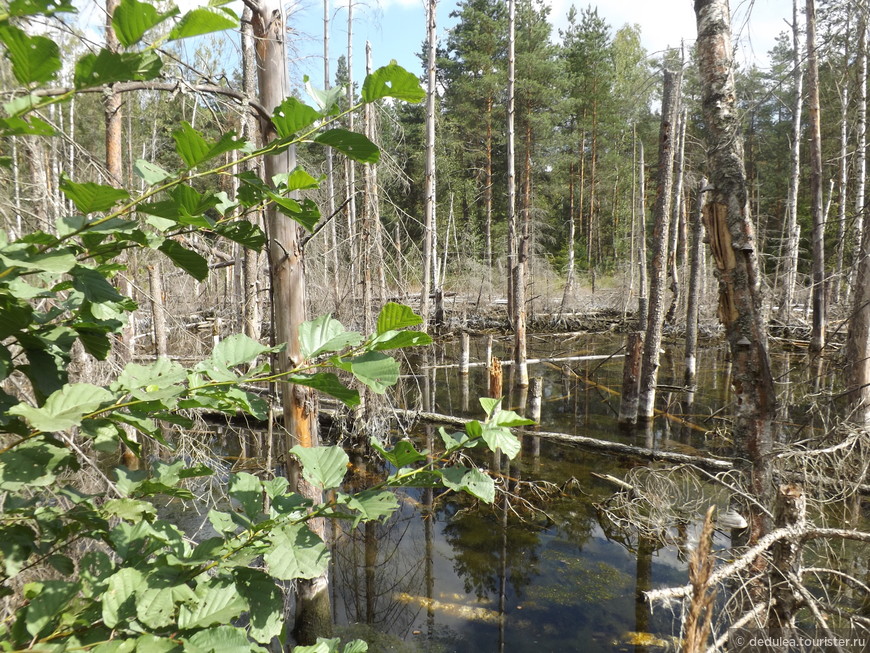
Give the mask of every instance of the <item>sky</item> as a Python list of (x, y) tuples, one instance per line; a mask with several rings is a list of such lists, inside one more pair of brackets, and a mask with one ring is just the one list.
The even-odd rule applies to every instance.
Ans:
[[(425, 37), (425, 6), (423, 0), (362, 0), (361, 4), (354, 4), (354, 74), (357, 81), (364, 76), (364, 50), (366, 41), (371, 42), (375, 69), (393, 59), (416, 74), (422, 74), (422, 68), (417, 57)], [(693, 0), (580, 0), (548, 0), (552, 8), (550, 16), (556, 38), (558, 28), (564, 26), (568, 9), (573, 4), (580, 10), (591, 3), (615, 31), (627, 23), (639, 24), (644, 47), (654, 56), (668, 47), (679, 47), (684, 40), (687, 48), (693, 45), (696, 33)], [(760, 67), (768, 66), (767, 52), (773, 47), (776, 35), (789, 29), (792, 3), (788, 0), (732, 0), (732, 28), (737, 39), (738, 59), (744, 63), (753, 62)], [(320, 86), (323, 81), (322, 35), (323, 25), (323, 4), (317, 0), (299, 0), (288, 21), (297, 37), (289, 41), (293, 51), (295, 73), (300, 76), (306, 74)], [(334, 81), (335, 61), (347, 49), (347, 0), (331, 0), (330, 71)], [(448, 0), (438, 2), (438, 38), (444, 39), (447, 31), (456, 21), (448, 16), (457, 4)]]

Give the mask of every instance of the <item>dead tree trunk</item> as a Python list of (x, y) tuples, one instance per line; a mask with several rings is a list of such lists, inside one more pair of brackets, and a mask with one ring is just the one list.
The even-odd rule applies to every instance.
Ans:
[(790, 323), (796, 285), (800, 228), (797, 219), (797, 210), (800, 175), (800, 151), (803, 98), (803, 74), (800, 39), (798, 0), (793, 0), (793, 21), (792, 25), (794, 90), (795, 94), (793, 114), (790, 156), (790, 177), (786, 209), (785, 239), (782, 258), (785, 269), (779, 311), (779, 318), (786, 325)]
[(428, 329), (430, 317), (430, 295), (432, 283), (432, 269), (434, 261), (433, 244), (433, 230), (435, 222), (436, 200), (435, 157), (435, 115), (436, 89), (436, 0), (427, 0), (427, 86), (426, 109), (426, 145), (424, 194), (423, 282), (421, 292), (421, 314), (424, 330)]
[(650, 420), (654, 417), (655, 389), (658, 370), (663, 324), (666, 271), (665, 265), (668, 249), (673, 177), (674, 142), (680, 91), (680, 75), (665, 69), (659, 144), (657, 197), (655, 208), (650, 281), (650, 297), (640, 381), (638, 415), (640, 421)]
[[(742, 138), (738, 131), (740, 120), (736, 106), (729, 6), (727, 0), (696, 0), (695, 7), (698, 31), (697, 54), (701, 84), (703, 114), (708, 130), (708, 172), (711, 189), (704, 210), (705, 223), (719, 283), (719, 317), (725, 329), (732, 356), (732, 383), (736, 407), (733, 435), (738, 458), (742, 460), (750, 482), (749, 491), (765, 505), (769, 505), (771, 490), (770, 452), (774, 438), (776, 399), (767, 346), (766, 331), (761, 311), (762, 306), (758, 263), (752, 221), (749, 213)], [(750, 541), (755, 541), (767, 528), (763, 514), (754, 510), (750, 517)]]
[(687, 387), (692, 388), (696, 387), (696, 369), (701, 277), (702, 239), (702, 214), (704, 201), (703, 197), (707, 184), (707, 178), (702, 178), (699, 184), (696, 196), (696, 202), (691, 223), (691, 240), (689, 254), (690, 264), (687, 306), (685, 356), (685, 371), (684, 382)]
[(681, 301), (681, 295), (680, 276), (678, 252), (681, 240), (681, 223), (683, 212), (684, 151), (687, 119), (687, 112), (685, 109), (679, 113), (679, 120), (676, 132), (677, 137), (674, 158), (674, 174), (670, 245), (668, 255), (668, 261), (670, 270), (672, 298), (665, 320), (666, 324), (673, 324)]
[[(329, 260), (331, 271), (333, 277), (330, 284), (333, 293), (334, 309), (338, 313), (340, 306), (340, 294), (337, 280), (339, 273), (339, 254), (338, 233), (335, 216), (335, 187), (334, 154), (332, 148), (326, 147), (326, 192), (327, 214), (330, 220), (329, 225), (330, 251)], [(331, 85), (330, 74), (329, 43), (329, 25), (330, 21), (329, 10), (330, 5), (329, 0), (323, 0), (323, 47), (324, 69), (324, 89), (328, 91)]]
[[(270, 246), (269, 251), (273, 297), (273, 324), (276, 340), (288, 344), (279, 355), (278, 372), (293, 369), (303, 364), (299, 338), (299, 327), (305, 319), (305, 292), (304, 260), (299, 235), (299, 226), (279, 213), (273, 204), (266, 209)], [(256, 54), (261, 105), (271, 112), (291, 94), (287, 70), (286, 21), (281, 3), (277, 0), (260, 0), (253, 10), (253, 30), (257, 43)], [(302, 478), (297, 469), (293, 470), (287, 450), (297, 444), (307, 448), (318, 445), (315, 395), (305, 386), (286, 384), (282, 386), (283, 417), (287, 436), (284, 445), (284, 454), (291, 469), (291, 483), (298, 493), (318, 503), (321, 499), (321, 492)], [(318, 637), (328, 637), (332, 630), (328, 577), (325, 573), (317, 578), (297, 581), (297, 611), (294, 636), (299, 644), (313, 645)], [(265, 178), (271, 180), (276, 174), (287, 173), (295, 167), (296, 150), (292, 148), (264, 158)], [(321, 538), (325, 540), (325, 526), (321, 520), (314, 520), (308, 524)], [(270, 122), (262, 132), (271, 141), (276, 135)]]
[(638, 225), (636, 246), (638, 253), (638, 317), (637, 324), (639, 329), (644, 329), (648, 316), (648, 274), (646, 240), (645, 185), (645, 173), (644, 150), (643, 142), (639, 139), (638, 144)]
[(809, 348), (811, 352), (821, 352), (825, 345), (826, 329), (824, 226), (821, 134), (818, 58), (816, 46), (815, 0), (806, 0), (807, 44), (807, 80), (810, 145), (811, 179), (812, 251), (812, 330)]
[(866, 175), (867, 121), (867, 96), (868, 60), (867, 53), (868, 41), (866, 13), (863, 9), (859, 11), (858, 34), (858, 48), (857, 59), (858, 79), (857, 134), (857, 143), (855, 157), (855, 222), (854, 233), (856, 253), (850, 271), (850, 282), (847, 286), (847, 299), (852, 288), (853, 288), (859, 260), (861, 256), (864, 226), (864, 211)]
[[(836, 260), (831, 297), (832, 302), (835, 306), (840, 303), (846, 235), (846, 229), (848, 169), (847, 160), (848, 153), (849, 83), (848, 76), (844, 74), (842, 78), (840, 124), (840, 141), (838, 169), (838, 198)], [(848, 14), (847, 23), (847, 33), (845, 41), (843, 56), (843, 69), (844, 73), (848, 72), (850, 53), (848, 44), (851, 37), (850, 23), (851, 9), (847, 9)]]

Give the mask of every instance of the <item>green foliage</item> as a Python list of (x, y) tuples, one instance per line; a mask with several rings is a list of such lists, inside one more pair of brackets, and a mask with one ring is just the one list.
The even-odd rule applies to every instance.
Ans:
[[(68, 382), (75, 343), (102, 360), (137, 305), (113, 284), (126, 249), (148, 247), (200, 281), (208, 277), (208, 261), (185, 245), (190, 234), (226, 238), (256, 250), (265, 246), (265, 234), (238, 214), (270, 202), (310, 231), (321, 218), (313, 200), (287, 198), (289, 192), (317, 188), (319, 179), (300, 168), (265, 182), (249, 171), (240, 173), (237, 197), (211, 191), (201, 181), (230, 173), (224, 155), (235, 150), (243, 161), (270, 154), (305, 140), (328, 145), (361, 162), (377, 162), (380, 151), (364, 136), (333, 127), (336, 103), (323, 93), (315, 109), (289, 98), (272, 117), (277, 139), (256, 150), (231, 132), (207, 135), (182, 122), (172, 134), (178, 158), (175, 165), (139, 160), (133, 167), (146, 186), (138, 191), (62, 176), (60, 189), (77, 211), (58, 220), (54, 232), (39, 231), (12, 239), (0, 232), (0, 381), (17, 374), (18, 397), (0, 390), (0, 578), (23, 588), (15, 615), (0, 626), (3, 649), (127, 651), (258, 651), (285, 634), (282, 582), (316, 577), (325, 571), (330, 551), (308, 525), (313, 518), (328, 517), (358, 523), (388, 518), (399, 506), (393, 488), (437, 485), (493, 501), (494, 481), (477, 469), (451, 466), (455, 454), (482, 441), (511, 454), (519, 443), (506, 429), (518, 418), (492, 406), (485, 423), (471, 423), (464, 434), (443, 435), (443, 452), (420, 452), (406, 439), (393, 446), (373, 444), (396, 471), (375, 486), (352, 494), (341, 491), (349, 457), (339, 447), (293, 448), (304, 478), (315, 487), (334, 491), (332, 499), (318, 504), (302, 497), (282, 478), (263, 480), (247, 473), (229, 475), (224, 500), (208, 513), (211, 534), (188, 535), (161, 515), (165, 501), (194, 502), (194, 478), (216, 476), (211, 468), (157, 460), (147, 472), (119, 467), (109, 472), (88, 451), (112, 452), (123, 442), (138, 454), (139, 442), (150, 439), (172, 448), (166, 425), (192, 426), (183, 411), (197, 409), (266, 418), (268, 406), (247, 384), (278, 381), (304, 385), (335, 396), (349, 406), (360, 404), (359, 391), (346, 385), (352, 379), (382, 394), (398, 380), (399, 364), (383, 351), (432, 342), (426, 333), (407, 330), (421, 321), (406, 305), (386, 304), (371, 335), (350, 332), (329, 315), (301, 325), (300, 344), (307, 363), (276, 373), (268, 360), (279, 350), (238, 334), (220, 341), (208, 358), (189, 368), (164, 358), (145, 364), (131, 362), (106, 386)], [(61, 50), (45, 37), (29, 35), (9, 22), (9, 17), (73, 11), (72, 5), (36, 0), (15, 0), (0, 21), (0, 38), (23, 97), (7, 106), (10, 116), (0, 122), (0, 137), (52, 131), (32, 113), (46, 105), (67, 100), (71, 94), (32, 94), (36, 86), (51, 81), (62, 67)], [(77, 90), (123, 81), (153, 79), (163, 68), (158, 50), (140, 45), (150, 30), (175, 15), (138, 0), (122, 0), (112, 21), (124, 50), (90, 52), (70, 64)], [(419, 100), (423, 94), (413, 76), (392, 63), (363, 83), (363, 99)], [(176, 40), (239, 25), (231, 10), (214, 3), (181, 16), (167, 37)], [(111, 476), (102, 492), (83, 486), (75, 472), (87, 465)], [(358, 653), (365, 644), (323, 640), (304, 651)]]

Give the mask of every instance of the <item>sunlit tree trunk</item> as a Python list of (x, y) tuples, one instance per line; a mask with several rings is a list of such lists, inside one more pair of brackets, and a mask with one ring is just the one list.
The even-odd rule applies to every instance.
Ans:
[[(270, 242), (269, 250), (273, 300), (273, 327), (276, 340), (288, 344), (279, 355), (278, 371), (293, 369), (303, 364), (299, 338), (299, 327), (306, 317), (304, 262), (297, 223), (286, 218), (271, 205), (265, 210)], [(291, 94), (287, 69), (286, 21), (280, 0), (260, 0), (253, 12), (253, 29), (257, 44), (256, 48), (260, 103), (271, 112)], [(306, 447), (318, 446), (315, 397), (309, 388), (285, 383), (282, 387), (283, 418), (287, 436), (284, 447), (284, 455), (291, 472), (291, 482), (296, 491), (317, 503), (322, 499), (320, 491), (305, 481), (286, 450), (297, 444)], [(327, 574), (315, 578), (297, 581), (297, 611), (294, 636), (299, 644), (314, 645), (317, 637), (331, 635), (332, 624)], [(291, 171), (296, 165), (295, 147), (264, 158), (265, 179)], [(308, 524), (320, 537), (325, 539), (325, 526), (321, 520), (314, 520)], [(276, 136), (271, 124), (265, 126), (264, 135), (270, 140)]]
[[(333, 277), (330, 287), (332, 288), (335, 311), (338, 312), (340, 305), (340, 294), (337, 280), (339, 276), (339, 245), (335, 214), (335, 178), (333, 149), (326, 146), (326, 203), (328, 216), (330, 220), (329, 228), (330, 246), (329, 260), (331, 269)], [(331, 87), (329, 49), (329, 26), (330, 22), (329, 9), (329, 0), (323, 0), (323, 33), (324, 89), (328, 91)]]
[(861, 256), (862, 248), (864, 224), (866, 169), (867, 131), (867, 105), (868, 59), (867, 55), (868, 39), (866, 16), (866, 10), (862, 8), (859, 12), (858, 31), (857, 73), (858, 77), (858, 99), (856, 128), (857, 132), (857, 143), (855, 157), (855, 224), (854, 231), (856, 256), (850, 269), (850, 282), (847, 287), (847, 299), (850, 292), (855, 286), (855, 277), (859, 260)]
[(793, 70), (795, 95), (793, 112), (790, 157), (790, 171), (788, 195), (786, 206), (786, 217), (785, 238), (782, 258), (784, 269), (783, 282), (779, 313), (780, 320), (786, 324), (790, 323), (795, 291), (797, 274), (800, 227), (797, 220), (798, 195), (800, 176), (800, 151), (803, 98), (803, 74), (799, 19), (798, 0), (793, 0), (793, 17), (792, 30), (793, 52)]
[[(707, 235), (716, 265), (719, 285), (719, 319), (724, 326), (732, 357), (732, 379), (735, 413), (733, 432), (736, 455), (749, 479), (749, 492), (764, 505), (770, 505), (772, 482), (770, 470), (770, 453), (774, 438), (776, 399), (767, 346), (766, 325), (763, 320), (759, 270), (753, 225), (749, 212), (742, 140), (739, 131), (740, 116), (736, 104), (729, 6), (727, 0), (695, 0), (698, 33), (697, 54), (700, 75), (703, 113), (709, 140), (707, 144), (709, 181), (711, 187), (704, 210)], [(760, 510), (749, 508), (749, 539), (754, 543), (767, 529), (766, 518)]]
[(672, 298), (671, 305), (665, 318), (665, 323), (672, 324), (676, 318), (676, 314), (681, 300), (681, 293), (678, 251), (680, 240), (680, 225), (683, 214), (683, 190), (685, 137), (686, 131), (687, 113), (684, 109), (679, 115), (678, 125), (676, 131), (676, 147), (674, 163), (674, 176), (670, 244), (668, 256), (668, 261), (670, 270)]
[(640, 381), (638, 415), (638, 420), (647, 421), (654, 417), (655, 387), (657, 378), (663, 326), (665, 285), (667, 271), (665, 266), (669, 241), (670, 215), (672, 199), (674, 144), (678, 111), (681, 76), (665, 69), (659, 144), (657, 195), (654, 213), (654, 223), (650, 277), (650, 297)]
[[(356, 188), (356, 168), (354, 160), (348, 157), (345, 160), (345, 176), (347, 205), (346, 210), (349, 247), (349, 267), (350, 295), (355, 305), (357, 296), (359, 255), (357, 225)], [(354, 105), (353, 58), (353, 0), (349, 0), (348, 4), (347, 27), (347, 81), (346, 100), (348, 109)], [(348, 115), (348, 129), (352, 132), (355, 128), (355, 113), (351, 111)]]
[(573, 291), (575, 272), (575, 240), (576, 236), (575, 213), (575, 194), (573, 162), (569, 164), (569, 192), (568, 215), (567, 255), (566, 272), (566, 277), (562, 300), (561, 311), (565, 311), (567, 303)]
[[(837, 226), (836, 259), (833, 289), (831, 295), (832, 302), (836, 305), (840, 301), (846, 234), (847, 193), (848, 173), (847, 158), (848, 154), (849, 82), (844, 74), (841, 87), (840, 142), (838, 169), (838, 203)], [(848, 45), (852, 34), (848, 21), (847, 26), (843, 57), (844, 65), (843, 72), (848, 71), (850, 53)], [(851, 15), (851, 10), (847, 10)]]
[(824, 348), (826, 324), (824, 230), (822, 164), (818, 56), (816, 45), (815, 0), (806, 0), (807, 46), (807, 79), (810, 146), (811, 180), (812, 250), (812, 328), (809, 350), (818, 353)]
[(687, 387), (694, 388), (696, 384), (697, 350), (701, 278), (702, 238), (702, 221), (703, 193), (707, 184), (707, 178), (702, 178), (699, 184), (696, 196), (695, 205), (691, 220), (689, 256), (689, 278), (687, 304), (685, 355), (685, 369), (684, 382)]
[(644, 149), (642, 140), (638, 140), (638, 164), (637, 168), (638, 186), (638, 204), (637, 208), (638, 218), (638, 223), (636, 247), (638, 254), (638, 316), (637, 321), (638, 329), (643, 329), (646, 325), (648, 313), (648, 274), (646, 240), (646, 217), (645, 208), (646, 204), (645, 185), (645, 172)]
[(430, 295), (432, 288), (432, 268), (434, 263), (433, 244), (433, 231), (435, 222), (436, 200), (435, 139), (436, 75), (436, 18), (437, 0), (428, 0), (427, 9), (427, 72), (425, 170), (424, 185), (424, 231), (423, 254), (423, 282), (421, 292), (421, 314), (424, 329), (428, 329), (430, 317)]

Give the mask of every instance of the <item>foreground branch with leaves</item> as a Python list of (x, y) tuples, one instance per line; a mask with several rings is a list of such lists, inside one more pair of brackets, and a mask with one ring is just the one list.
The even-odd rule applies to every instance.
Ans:
[[(137, 304), (115, 288), (125, 250), (157, 251), (199, 281), (208, 276), (208, 262), (186, 244), (193, 238), (225, 238), (252, 249), (263, 249), (267, 237), (245, 215), (267, 204), (311, 232), (322, 220), (316, 203), (290, 194), (319, 187), (319, 180), (299, 167), (267, 181), (248, 171), (235, 174), (239, 189), (235, 197), (208, 189), (205, 180), (232, 175), (237, 163), (274, 154), (299, 143), (320, 143), (363, 163), (378, 161), (379, 149), (363, 135), (331, 126), (344, 114), (335, 106), (342, 89), (325, 93), (309, 87), (318, 109), (290, 96), (271, 114), (272, 141), (256, 149), (230, 131), (211, 140), (185, 122), (172, 133), (180, 167), (169, 171), (152, 161), (138, 160), (133, 167), (145, 186), (139, 191), (64, 176), (59, 189), (78, 212), (14, 240), (0, 232), (0, 571), (5, 612), (0, 628), (2, 650), (187, 651), (263, 650), (273, 640), (285, 641), (283, 583), (322, 575), (329, 561), (328, 547), (307, 525), (315, 518), (347, 519), (355, 524), (387, 518), (398, 507), (395, 489), (419, 486), (465, 491), (486, 502), (494, 501), (494, 479), (478, 469), (454, 464), (458, 454), (481, 443), (513, 458), (521, 448), (509, 427), (530, 423), (493, 400), (482, 400), (486, 421), (469, 423), (462, 434), (441, 432), (443, 449), (421, 452), (408, 440), (370, 443), (393, 469), (379, 484), (354, 494), (341, 490), (349, 458), (340, 447), (295, 447), (285, 454), (299, 460), (305, 481), (329, 495), (319, 503), (294, 493), (287, 478), (235, 473), (224, 478), (223, 497), (207, 515), (206, 536), (188, 533), (161, 515), (168, 500), (193, 505), (196, 479), (223, 475), (223, 470), (172, 460), (154, 460), (149, 471), (108, 467), (121, 442), (139, 455), (142, 440), (154, 440), (170, 450), (192, 425), (191, 410), (268, 417), (268, 402), (250, 390), (252, 384), (278, 382), (312, 387), (355, 407), (361, 398), (349, 379), (382, 394), (399, 380), (399, 364), (386, 351), (431, 343), (426, 333), (406, 329), (422, 322), (406, 305), (386, 304), (371, 335), (356, 334), (328, 315), (301, 325), (298, 338), (304, 363), (276, 373), (269, 361), (284, 346), (267, 346), (241, 334), (219, 341), (208, 358), (188, 368), (163, 357), (145, 366), (131, 361), (110, 383), (70, 382), (69, 367), (83, 356), (105, 361)], [(14, 0), (0, 19), (0, 38), (19, 88), (0, 122), (0, 138), (50, 136), (53, 130), (40, 111), (85, 91), (117, 83), (148, 82), (161, 76), (163, 43), (239, 26), (234, 12), (219, 3), (181, 15), (135, 0), (122, 0), (111, 19), (122, 51), (101, 50), (67, 63), (51, 38), (26, 32), (31, 20), (75, 11), (74, 6), (46, 0)], [(423, 94), (415, 77), (394, 64), (375, 71), (361, 87), (364, 104), (388, 98), (417, 102)], [(74, 88), (55, 93), (49, 86), (66, 64), (74, 67)], [(338, 640), (325, 640), (308, 650), (338, 651)], [(177, 22), (162, 37), (153, 31), (166, 20)], [(347, 644), (345, 652), (365, 650), (365, 643)], [(85, 482), (85, 469), (100, 482)]]

